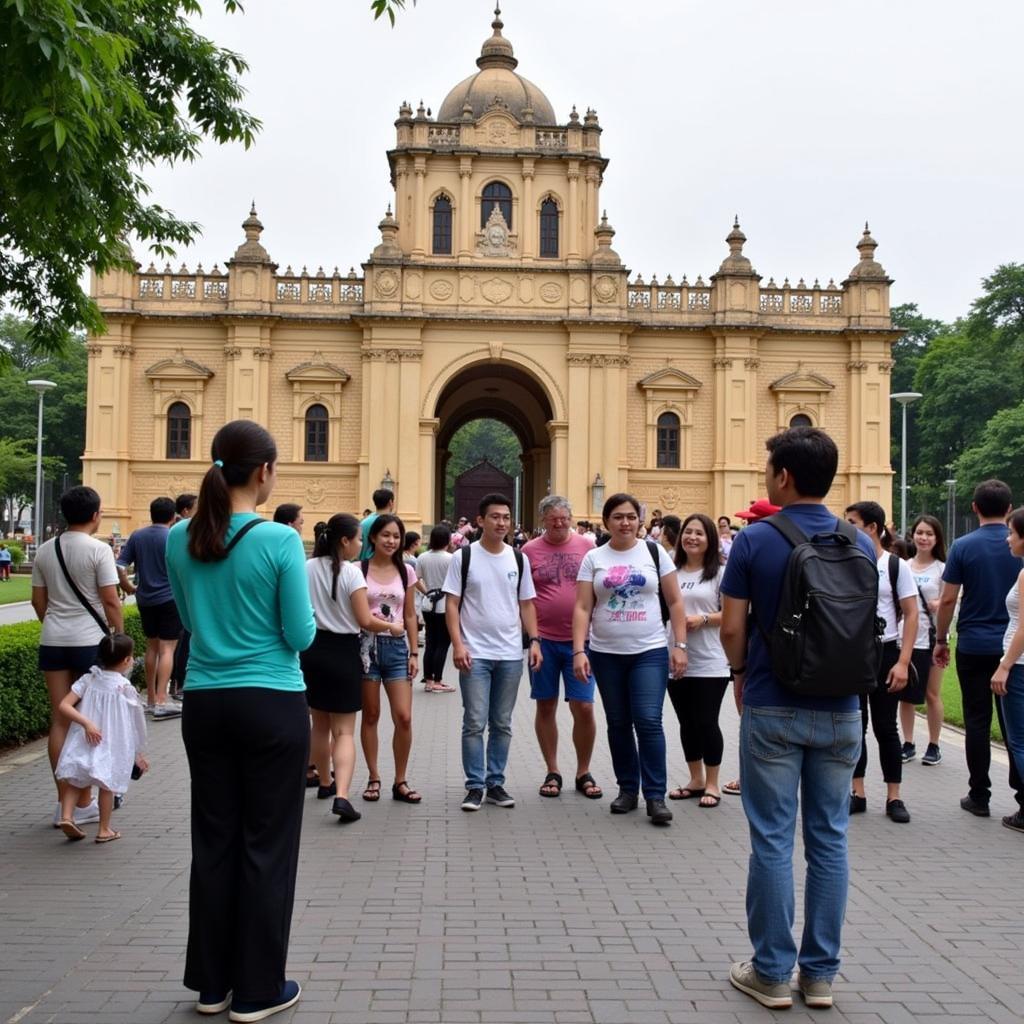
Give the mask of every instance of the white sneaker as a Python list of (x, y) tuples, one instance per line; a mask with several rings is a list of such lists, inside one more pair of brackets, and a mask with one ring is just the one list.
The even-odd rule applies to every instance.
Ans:
[[(73, 814), (73, 819), (75, 823), (80, 825), (95, 822), (99, 820), (99, 810), (97, 801), (93, 800), (87, 807), (75, 807)], [(54, 828), (58, 828), (61, 817), (61, 806), (58, 802), (53, 816), (52, 823)]]

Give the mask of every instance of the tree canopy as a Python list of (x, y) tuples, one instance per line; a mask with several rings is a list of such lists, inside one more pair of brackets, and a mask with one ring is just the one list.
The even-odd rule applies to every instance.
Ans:
[[(91, 265), (99, 272), (132, 264), (126, 238), (135, 233), (158, 255), (172, 255), (174, 244), (189, 244), (200, 228), (151, 201), (143, 170), (154, 163), (195, 159), (203, 139), (251, 145), (261, 124), (240, 106), (244, 91), (238, 78), (248, 68), (242, 56), (217, 46), (196, 31), (194, 18), (202, 12), (199, 0), (0, 0), (0, 302), (15, 307), (30, 318), (29, 343), (36, 354), (63, 352), (74, 328), (103, 331), (102, 316), (79, 283)], [(240, 8), (237, 0), (220, 0), (230, 13)]]
[(446, 471), (445, 510), (446, 514), (452, 510), (454, 502), (454, 480), (462, 473), (486, 458), (496, 467), (514, 477), (521, 473), (520, 455), (522, 450), (519, 440), (510, 428), (503, 423), (492, 419), (480, 419), (469, 422), (455, 432), (449, 444), (451, 455)]

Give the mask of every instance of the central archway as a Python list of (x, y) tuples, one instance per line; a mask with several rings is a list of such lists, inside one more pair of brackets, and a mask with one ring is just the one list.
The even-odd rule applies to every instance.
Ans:
[(480, 362), (464, 368), (448, 381), (439, 394), (434, 411), (438, 423), (435, 460), (435, 522), (450, 514), (452, 510), (444, 508), (446, 468), (450, 456), (449, 445), (454, 434), (465, 424), (478, 419), (497, 420), (510, 428), (520, 443), (522, 468), (520, 495), (520, 520), (528, 527), (533, 525), (537, 503), (549, 490), (551, 478), (551, 443), (548, 426), (554, 418), (552, 404), (543, 386), (530, 373), (518, 366), (505, 362)]

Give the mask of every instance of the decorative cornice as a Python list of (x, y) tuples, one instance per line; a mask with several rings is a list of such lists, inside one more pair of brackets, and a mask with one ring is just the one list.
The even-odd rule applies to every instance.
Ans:
[(273, 355), (273, 350), (269, 347), (254, 347), (252, 350), (253, 357), (258, 360), (270, 360)]
[(596, 367), (625, 367), (630, 365), (630, 356), (625, 354), (612, 355), (608, 354), (569, 353), (566, 358), (568, 365), (584, 365)]
[(223, 352), (226, 358), (231, 359), (241, 357), (242, 351), (240, 347), (231, 345), (228, 345), (223, 348)]
[(98, 343), (95, 343), (87, 345), (87, 350), (89, 358), (95, 358), (101, 356), (103, 351), (103, 346)]
[(733, 365), (733, 361), (731, 358), (723, 357), (717, 357), (713, 359), (712, 364), (715, 369), (731, 369)]
[(422, 357), (422, 349), (376, 348), (364, 348), (360, 351), (363, 361), (384, 361), (388, 362), (413, 361), (420, 361)]
[(123, 343), (114, 346), (113, 350), (116, 355), (124, 357), (131, 357), (134, 352), (132, 345)]
[(744, 358), (744, 367), (747, 369), (753, 369), (755, 370), (759, 368), (761, 364), (761, 359), (754, 357)]

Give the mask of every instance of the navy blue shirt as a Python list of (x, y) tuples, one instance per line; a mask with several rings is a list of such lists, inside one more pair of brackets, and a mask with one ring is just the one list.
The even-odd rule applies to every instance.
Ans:
[(954, 541), (949, 551), (942, 579), (946, 582), (963, 586), (957, 625), (957, 649), (967, 654), (998, 655), (1003, 654), (1003, 638), (1009, 620), (1005, 602), (1007, 592), (1014, 586), (1021, 567), (1021, 560), (1010, 553), (1006, 540), (1008, 528), (1005, 524), (988, 524)]
[[(747, 667), (743, 688), (743, 704), (754, 707), (789, 707), (830, 711), (852, 711), (859, 709), (859, 698), (854, 696), (834, 698), (801, 696), (781, 684), (772, 671), (770, 653), (761, 629), (770, 634), (776, 620), (786, 568), (793, 547), (772, 525), (755, 523), (743, 529), (733, 541), (721, 587), (722, 594), (751, 603), (754, 615), (749, 625)], [(837, 518), (822, 504), (794, 504), (783, 510), (806, 535), (836, 531)], [(876, 559), (874, 547), (866, 535), (858, 531), (857, 543), (874, 563)]]
[(173, 601), (173, 595), (168, 577), (166, 562), (166, 550), (169, 526), (153, 524), (134, 531), (121, 550), (117, 563), (121, 567), (135, 566), (137, 578), (137, 603), (141, 606), (153, 606)]

